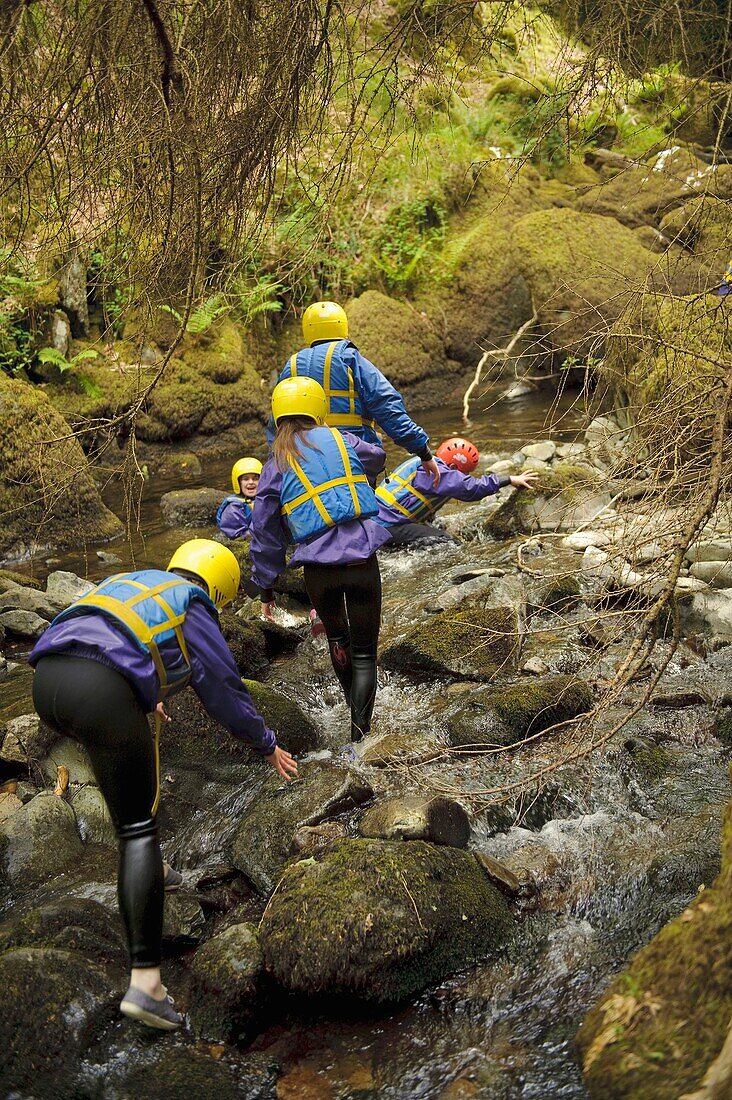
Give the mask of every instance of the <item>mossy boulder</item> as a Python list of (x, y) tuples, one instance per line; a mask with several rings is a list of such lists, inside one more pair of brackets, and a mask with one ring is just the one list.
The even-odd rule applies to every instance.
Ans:
[(258, 1009), (257, 998), (264, 973), (262, 953), (256, 926), (248, 923), (240, 923), (232, 925), (206, 942), (194, 955), (190, 965), (193, 979), (189, 999), (189, 1013), (195, 1033), (210, 1039), (236, 1039), (244, 1033), (253, 1021)]
[(90, 1042), (107, 1023), (111, 1014), (109, 979), (102, 969), (79, 953), (46, 947), (11, 949), (0, 955), (0, 1046), (4, 1053), (2, 1077), (3, 1094), (45, 1096), (58, 1093), (59, 1081), (69, 1080)]
[(90, 898), (62, 897), (33, 907), (25, 913), (12, 916), (0, 926), (0, 953), (19, 947), (46, 947), (67, 951), (78, 951), (90, 957), (125, 966), (128, 960), (126, 939), (119, 914), (111, 913), (109, 908)]
[(707, 452), (717, 408), (710, 395), (716, 392), (714, 386), (732, 354), (732, 336), (725, 299), (713, 296), (666, 298), (647, 295), (628, 309), (610, 338), (602, 372), (614, 394), (616, 405), (626, 423), (634, 423), (644, 442), (652, 451), (666, 447), (669, 424), (673, 424), (676, 436), (685, 442), (685, 449)]
[(237, 616), (230, 611), (224, 611), (220, 616), (221, 629), (242, 676), (249, 679), (261, 678), (268, 666), (265, 637), (258, 623)]
[(687, 266), (692, 267), (687, 257), (690, 251), (695, 262), (696, 279), (683, 289), (687, 293), (702, 293), (719, 284), (729, 258), (730, 208), (731, 189), (730, 197), (699, 196), (691, 199), (665, 217), (661, 224), (662, 233), (686, 250)]
[(18, 558), (42, 547), (83, 546), (87, 541), (108, 539), (123, 533), (122, 522), (104, 506), (90, 472), (86, 458), (78, 441), (70, 437), (70, 426), (52, 406), (47, 396), (39, 388), (0, 373), (0, 513), (4, 517), (0, 533), (0, 558)]
[(211, 527), (215, 524), (217, 510), (224, 497), (220, 489), (204, 487), (174, 490), (161, 495), (160, 504), (163, 519), (167, 525), (173, 527), (192, 527), (196, 528)]
[(643, 225), (659, 226), (662, 218), (668, 211), (681, 205), (701, 187), (710, 168), (688, 149), (677, 147), (670, 150), (664, 150), (652, 157), (649, 162), (627, 167), (622, 171), (588, 191), (576, 201), (577, 210), (610, 217), (631, 228)]
[(324, 853), (289, 867), (262, 920), (261, 940), (266, 966), (281, 985), (295, 993), (342, 995), (379, 1003), (402, 1000), (501, 948), (512, 934), (512, 920), (505, 900), (488, 879), (470, 853), (417, 841), (406, 843), (375, 840), (346, 839)]
[(710, 888), (700, 891), (690, 906), (638, 952), (582, 1024), (577, 1039), (585, 1081), (591, 1097), (604, 1100), (660, 1100), (696, 1090), (725, 1042), (732, 1015), (732, 802), (725, 820), (722, 872)]
[(83, 854), (83, 845), (77, 830), (73, 810), (63, 799), (42, 791), (0, 825), (0, 888), (21, 891), (46, 880), (69, 868)]
[(593, 693), (585, 682), (574, 677), (558, 675), (522, 681), (510, 687), (496, 691), (492, 689), (471, 696), (468, 704), (457, 708), (446, 720), (451, 743), (456, 746), (496, 746), (509, 745), (589, 711), (593, 703)]
[(532, 316), (531, 291), (523, 273), (514, 262), (511, 244), (513, 227), (521, 217), (548, 204), (542, 196), (539, 179), (531, 169), (525, 170), (519, 178), (508, 179), (500, 167), (484, 169), (464, 210), (453, 218), (442, 251), (435, 259), (432, 273), (415, 292), (415, 305), (431, 318), (438, 333), (442, 333), (447, 355), (465, 366), (474, 368), (485, 349), (505, 346), (515, 331)]
[(602, 491), (597, 472), (586, 466), (569, 463), (558, 463), (550, 471), (542, 472), (536, 487), (532, 489), (514, 491), (500, 507), (489, 515), (485, 525), (487, 532), (497, 538), (505, 538), (547, 530), (575, 529), (596, 516), (611, 500), (610, 494)]
[(468, 679), (489, 679), (499, 672), (507, 674), (515, 668), (521, 644), (522, 622), (520, 611), (516, 606), (489, 607), (474, 605), (459, 611), (447, 611), (436, 615), (427, 623), (420, 624), (408, 631), (405, 636), (387, 648), (382, 654), (382, 663), (385, 668), (415, 674), (433, 673), (439, 675)]
[(268, 727), (276, 732), (278, 744), (293, 754), (301, 755), (317, 749), (320, 744), (319, 730), (297, 705), (282, 694), (265, 685), (252, 680), (243, 680), (245, 685), (251, 696), (256, 708)]
[(127, 1100), (132, 1097), (163, 1097), (168, 1100), (268, 1100), (275, 1096), (275, 1070), (269, 1060), (256, 1055), (247, 1057), (246, 1062), (238, 1055), (233, 1069), (227, 1060), (216, 1061), (217, 1053), (209, 1052), (205, 1045), (173, 1046), (169, 1041), (141, 1043), (134, 1049), (134, 1057), (117, 1058), (105, 1066), (105, 1094), (112, 1100)]
[(368, 290), (348, 305), (349, 335), (363, 355), (378, 367), (396, 388), (402, 391), (408, 406), (412, 409), (432, 407), (445, 397), (456, 382), (457, 371), (450, 372), (441, 336), (429, 319), (409, 305), (374, 290)]
[(300, 766), (298, 781), (286, 783), (274, 772), (267, 776), (255, 799), (241, 812), (231, 846), (232, 863), (244, 873), (260, 893), (267, 894), (273, 889), (290, 855), (293, 836), (301, 826), (318, 824), (346, 810), (351, 810), (367, 801), (374, 794), (369, 784), (347, 768), (323, 761), (310, 761)]
[(608, 327), (618, 318), (631, 296), (647, 286), (658, 257), (642, 246), (630, 230), (610, 217), (563, 208), (531, 213), (517, 221), (512, 231), (512, 262), (528, 287), (535, 307), (545, 343), (561, 356), (601, 358), (603, 339)]

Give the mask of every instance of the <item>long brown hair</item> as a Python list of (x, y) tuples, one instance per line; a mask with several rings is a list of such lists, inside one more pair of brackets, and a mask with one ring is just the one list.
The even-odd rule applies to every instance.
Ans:
[(302, 435), (317, 426), (315, 421), (310, 417), (304, 416), (289, 416), (280, 418), (272, 449), (274, 460), (279, 470), (283, 472), (292, 461), (302, 458), (301, 447), (303, 443)]

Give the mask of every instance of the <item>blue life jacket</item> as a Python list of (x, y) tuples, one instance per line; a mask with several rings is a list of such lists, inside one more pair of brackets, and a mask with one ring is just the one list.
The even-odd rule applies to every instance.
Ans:
[(324, 389), (328, 402), (329, 412), (325, 420), (328, 426), (340, 428), (375, 428), (375, 422), (365, 418), (361, 397), (356, 389), (351, 368), (343, 361), (343, 351), (351, 344), (347, 339), (318, 343), (315, 347), (305, 348), (293, 355), (280, 373), (278, 382), (290, 377), (305, 376), (315, 379)]
[(125, 631), (142, 651), (149, 654), (153, 661), (159, 678), (161, 700), (185, 687), (191, 675), (190, 660), (182, 629), (188, 607), (195, 600), (200, 600), (218, 616), (214, 603), (200, 587), (172, 573), (151, 569), (114, 575), (104, 580), (94, 589), (55, 617), (52, 625), (74, 616), (96, 611), (111, 619)]
[(356, 452), (344, 439), (340, 433), (328, 427), (318, 427), (306, 432), (303, 437), (303, 453), (299, 460), (292, 458), (283, 473), (281, 493), (281, 507), (295, 542), (300, 543), (336, 525), (358, 518), (367, 518), (378, 513), (378, 503)]
[(244, 508), (246, 517), (251, 523), (252, 514), (255, 501), (248, 499), (242, 495), (236, 494), (230, 494), (222, 501), (217, 510), (216, 517), (216, 522), (218, 526), (222, 514), (227, 505), (234, 503), (241, 504)]
[(421, 491), (414, 488), (414, 481), (422, 461), (414, 455), (399, 465), (376, 489), (376, 496), (386, 504), (395, 509), (409, 520), (417, 522), (422, 522), (432, 519), (440, 508), (447, 503), (447, 499), (427, 490)]

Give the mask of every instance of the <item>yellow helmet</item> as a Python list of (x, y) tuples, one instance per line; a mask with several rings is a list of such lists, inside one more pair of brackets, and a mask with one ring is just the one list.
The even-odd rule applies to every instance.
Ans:
[(239, 494), (240, 490), (239, 478), (245, 474), (261, 475), (263, 467), (261, 462), (255, 458), (251, 457), (247, 457), (237, 461), (232, 468), (231, 474), (232, 486), (234, 492)]
[(179, 546), (168, 563), (168, 572), (176, 569), (193, 574), (205, 583), (210, 597), (218, 608), (222, 608), (234, 598), (238, 590), (240, 581), (240, 567), (235, 555), (226, 547), (214, 541), (206, 539), (193, 539)]
[(302, 318), (302, 327), (304, 340), (307, 345), (311, 345), (316, 341), (323, 340), (344, 339), (348, 337), (348, 320), (345, 312), (338, 304), (328, 301), (322, 301), (311, 304), (305, 311)]
[(316, 380), (306, 376), (298, 376), (282, 380), (275, 388), (272, 395), (272, 414), (276, 425), (281, 418), (288, 416), (302, 416), (311, 417), (318, 424), (323, 424), (328, 412), (328, 402), (324, 389)]

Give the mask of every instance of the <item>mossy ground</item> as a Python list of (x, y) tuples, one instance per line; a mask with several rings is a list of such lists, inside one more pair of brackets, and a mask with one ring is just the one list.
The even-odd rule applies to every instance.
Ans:
[(691, 905), (636, 955), (599, 1004), (586, 1018), (577, 1037), (585, 1079), (590, 1095), (598, 1100), (666, 1100), (698, 1087), (709, 1065), (716, 1058), (726, 1037), (732, 1013), (732, 803), (726, 814), (722, 872), (711, 888), (701, 891)]
[(451, 743), (456, 746), (487, 745), (510, 745), (589, 711), (593, 703), (593, 693), (586, 683), (574, 677), (558, 675), (537, 679), (526, 679), (510, 687), (497, 690), (486, 689), (466, 707), (460, 708), (447, 719)]
[[(501, 947), (511, 934), (512, 923), (507, 905), (469, 853), (417, 841), (399, 842), (347, 839), (322, 854), (289, 868), (265, 915), (260, 932), (266, 964), (280, 983), (291, 990), (307, 993), (349, 994), (374, 1002), (398, 1001)], [(330, 949), (321, 949), (325, 938)]]
[(509, 538), (517, 535), (529, 533), (533, 527), (534, 506), (540, 507), (544, 500), (559, 496), (568, 504), (578, 501), (600, 487), (597, 471), (586, 466), (566, 462), (555, 464), (550, 471), (542, 472), (535, 488), (513, 493), (488, 519), (487, 528), (495, 538)]
[(513, 608), (488, 608), (475, 607), (461, 611), (440, 613), (426, 624), (421, 624), (408, 633), (405, 638), (385, 651), (381, 657), (385, 666), (410, 672), (432, 672), (480, 679), (490, 677), (498, 671), (508, 671), (514, 665), (520, 646), (518, 616)]

